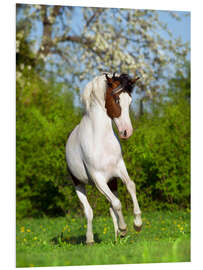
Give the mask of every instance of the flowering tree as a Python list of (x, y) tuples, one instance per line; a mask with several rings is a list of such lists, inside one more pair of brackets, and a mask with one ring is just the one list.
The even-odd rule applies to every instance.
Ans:
[[(142, 77), (138, 84), (138, 93), (142, 93), (141, 100), (146, 99), (153, 99), (157, 97), (160, 91), (166, 83), (163, 78), (169, 77), (177, 69), (181, 72), (183, 66), (189, 50), (189, 45), (182, 43), (180, 39), (175, 39), (164, 23), (160, 21), (158, 12), (153, 10), (147, 10), (96, 8), (61, 6), (33, 5), (25, 5), (19, 4), (17, 7), (17, 22), (21, 26), (17, 32), (17, 52), (20, 45), (20, 38), (26, 34), (28, 40), (32, 45), (36, 60), (41, 60), (46, 63), (45, 68), (48, 74), (56, 74), (58, 79), (70, 81), (74, 86), (75, 90), (79, 90), (79, 86), (84, 86), (84, 82), (101, 72), (109, 71), (126, 72), (133, 76), (135, 72)], [(175, 19), (179, 19), (177, 13), (173, 12), (169, 12)]]

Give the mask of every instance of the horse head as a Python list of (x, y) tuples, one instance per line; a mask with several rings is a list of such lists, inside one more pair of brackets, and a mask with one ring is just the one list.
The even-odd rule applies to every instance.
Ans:
[(132, 79), (127, 75), (129, 74), (121, 74), (120, 76), (116, 76), (114, 72), (113, 77), (110, 77), (106, 74), (105, 73), (107, 84), (106, 94), (105, 99), (105, 107), (107, 111), (107, 115), (114, 121), (117, 127), (119, 132), (119, 136), (124, 139), (125, 139), (129, 138), (132, 134), (133, 130), (129, 115), (129, 107), (132, 101), (131, 93), (135, 84), (135, 83), (139, 78)]

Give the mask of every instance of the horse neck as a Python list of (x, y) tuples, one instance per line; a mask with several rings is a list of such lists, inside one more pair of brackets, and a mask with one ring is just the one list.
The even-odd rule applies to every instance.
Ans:
[(95, 136), (102, 137), (104, 140), (105, 136), (112, 134), (110, 133), (113, 133), (112, 122), (111, 118), (107, 115), (106, 110), (98, 104), (93, 104), (95, 105), (91, 107), (89, 113), (88, 112), (88, 117), (91, 122), (91, 123)]

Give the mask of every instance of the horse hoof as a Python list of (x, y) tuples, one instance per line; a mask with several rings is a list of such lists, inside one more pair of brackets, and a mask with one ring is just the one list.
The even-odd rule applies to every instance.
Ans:
[(125, 237), (125, 236), (127, 233), (127, 228), (124, 230), (120, 230), (120, 234), (119, 232), (120, 237)]
[(86, 242), (86, 245), (90, 246), (94, 245), (94, 241), (90, 241), (92, 242)]
[(137, 232), (140, 232), (142, 228), (142, 225), (138, 226), (137, 227), (134, 223), (134, 227)]

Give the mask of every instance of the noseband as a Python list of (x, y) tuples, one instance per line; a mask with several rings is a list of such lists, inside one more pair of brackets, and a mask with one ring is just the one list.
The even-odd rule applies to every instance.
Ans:
[(119, 94), (123, 91), (124, 91), (123, 87), (121, 85), (119, 86), (114, 89), (113, 90), (111, 93), (113, 95), (117, 94), (118, 92)]

